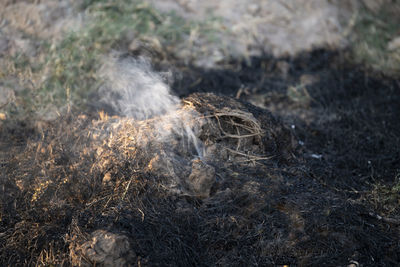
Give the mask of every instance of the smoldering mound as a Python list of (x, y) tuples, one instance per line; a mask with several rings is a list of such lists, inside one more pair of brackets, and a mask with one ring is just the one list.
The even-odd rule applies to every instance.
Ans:
[[(374, 244), (386, 241), (388, 232), (369, 220), (367, 225), (361, 213), (366, 212), (365, 208), (358, 206), (307, 177), (303, 163), (293, 158), (292, 136), (286, 127), (267, 112), (227, 97), (219, 97), (213, 94), (194, 94), (182, 100), (175, 112), (195, 115), (190, 122), (197, 127), (196, 134), (203, 144), (206, 152), (203, 160), (194, 158), (195, 150), (181, 145), (182, 137), (178, 132), (173, 132), (160, 143), (158, 138), (159, 120), (168, 121), (168, 114), (155, 116), (144, 121), (124, 116), (110, 116), (102, 112), (94, 119), (86, 115), (70, 115), (52, 127), (38, 140), (30, 142), (25, 151), (12, 160), (20, 166), (8, 177), (24, 177), (16, 181), (6, 180), (6, 186), (19, 203), (4, 202), (7, 213), (2, 214), (2, 221), (14, 226), (1, 234), (8, 244), (1, 250), (3, 258), (27, 258), (49, 251), (48, 243), (63, 260), (68, 259), (73, 266), (89, 266), (107, 264), (118, 266), (150, 265), (209, 266), (214, 264), (231, 265), (317, 264), (332, 260), (332, 253), (341, 252), (334, 260), (334, 265), (341, 265), (357, 251), (376, 257), (382, 253), (394, 253), (396, 247), (377, 248)], [(16, 254), (21, 247), (30, 247), (29, 255)]]
[(192, 154), (202, 158), (204, 150), (201, 143), (198, 139), (195, 132), (196, 123), (192, 120), (198, 115), (194, 109), (180, 109), (181, 105), (179, 98), (173, 95), (163, 76), (159, 73), (153, 71), (149, 60), (142, 57), (137, 58), (127, 57), (118, 54), (114, 54), (106, 58), (99, 75), (103, 81), (103, 85), (99, 91), (101, 98), (101, 102), (105, 103), (112, 107), (119, 115), (139, 121), (143, 121), (142, 125), (150, 120), (152, 122), (151, 133), (147, 132), (141, 135), (143, 131), (138, 132), (135, 138), (137, 146), (143, 141), (145, 146), (145, 143), (149, 141), (145, 135), (152, 136), (151, 141), (154, 142), (165, 143), (177, 138), (181, 139), (181, 144), (188, 147), (193, 146), (196, 151)]
[[(94, 166), (109, 177), (113, 175), (112, 167), (107, 163), (116, 161), (136, 164), (136, 169), (145, 169), (154, 176), (159, 178), (168, 190), (180, 194), (201, 197), (209, 197), (217, 183), (215, 167), (233, 161), (237, 164), (255, 164), (269, 159), (265, 149), (264, 140), (272, 140), (272, 136), (262, 129), (260, 121), (238, 103), (229, 103), (222, 98), (218, 99), (214, 96), (199, 95), (188, 98), (181, 102), (177, 97), (171, 94), (169, 86), (163, 81), (163, 77), (158, 73), (153, 71), (149, 62), (144, 58), (133, 58), (114, 55), (109, 57), (99, 73), (105, 83), (100, 90), (102, 101), (110, 105), (121, 116), (110, 119), (103, 113), (101, 121), (102, 125), (94, 127), (91, 132), (97, 145), (98, 162)], [(202, 115), (195, 108), (208, 106), (208, 110), (202, 110)], [(226, 105), (222, 108), (216, 108), (216, 100)], [(107, 147), (100, 145), (105, 142)], [(269, 145), (269, 149), (276, 147)], [(101, 136), (98, 141), (96, 136)]]
[[(91, 131), (97, 135), (107, 134), (102, 138), (108, 139), (107, 145), (115, 153), (103, 153), (110, 150), (103, 147), (98, 149), (98, 155), (100, 172), (110, 169), (105, 163), (112, 161), (126, 161), (127, 159), (116, 158), (120, 154), (128, 156), (128, 161), (136, 163), (138, 169), (145, 168), (155, 176), (160, 177), (165, 187), (177, 193), (201, 197), (209, 197), (217, 181), (214, 167), (234, 160), (236, 164), (256, 164), (276, 156), (268, 154), (265, 148), (272, 149), (277, 148), (276, 144), (265, 145), (265, 140), (277, 140), (272, 137), (277, 135), (263, 129), (259, 120), (243, 106), (236, 102), (230, 103), (222, 98), (218, 99), (218, 105), (226, 104), (217, 109), (216, 96), (197, 95), (186, 99), (182, 102), (170, 92), (170, 88), (164, 81), (160, 74), (152, 70), (150, 62), (144, 58), (135, 58), (112, 55), (106, 62), (99, 73), (105, 82), (99, 92), (103, 96), (102, 101), (112, 106), (122, 117), (110, 121), (106, 119), (101, 127), (95, 128)], [(202, 110), (200, 114), (195, 108), (208, 106), (208, 110)], [(109, 170), (108, 175), (113, 175)]]
[[(98, 171), (112, 177), (119, 171), (119, 164), (128, 165), (137, 170), (144, 170), (154, 177), (158, 177), (161, 183), (172, 192), (199, 197), (209, 197), (213, 188), (219, 187), (215, 171), (222, 166), (251, 166), (264, 163), (273, 158), (278, 161), (287, 159), (292, 146), (289, 132), (268, 113), (254, 115), (241, 103), (211, 94), (195, 94), (183, 100), (179, 108), (174, 112), (144, 120), (137, 120), (132, 118), (115, 116), (111, 117), (103, 113), (84, 135), (88, 136), (97, 156), (92, 168)], [(183, 124), (196, 134), (196, 140), (202, 145), (204, 152), (204, 157), (197, 157), (197, 150), (193, 142), (187, 138), (187, 129), (176, 127)], [(181, 118), (178, 124), (175, 118)], [(268, 130), (262, 125), (269, 125)]]

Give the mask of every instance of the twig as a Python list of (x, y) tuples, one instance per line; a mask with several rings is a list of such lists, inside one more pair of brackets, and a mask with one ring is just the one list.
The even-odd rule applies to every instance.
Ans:
[[(240, 149), (241, 139), (242, 138), (238, 138), (238, 139), (236, 150), (238, 151)], [(240, 135), (240, 131), (238, 127), (235, 125), (236, 131), (238, 135)], [(234, 123), (231, 117), (230, 116), (230, 120), (232, 124), (233, 126), (234, 124)]]
[(257, 155), (252, 155), (248, 154), (238, 151), (225, 147), (223, 148), (235, 154), (240, 155), (246, 157), (247, 157), (250, 159), (246, 161), (259, 160), (268, 160), (276, 156), (264, 157)]
[(122, 197), (122, 199), (123, 201), (125, 197), (131, 183), (133, 178), (131, 178), (128, 183)]

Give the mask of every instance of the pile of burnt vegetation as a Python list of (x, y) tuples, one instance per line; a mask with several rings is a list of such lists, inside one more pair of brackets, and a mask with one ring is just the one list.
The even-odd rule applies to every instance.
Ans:
[[(1, 187), (0, 260), (2, 265), (131, 266), (297, 265), (302, 266), (325, 264), (334, 265), (392, 266), (400, 262), (399, 211), (395, 206), (389, 211), (368, 201), (373, 178), (387, 183), (394, 178), (399, 157), (398, 113), (399, 87), (395, 80), (379, 76), (369, 77), (364, 70), (349, 70), (343, 67), (338, 55), (313, 55), (293, 60), (260, 59), (251, 65), (237, 64), (235, 69), (227, 71), (216, 70), (211, 76), (197, 70), (183, 75), (174, 88), (202, 91), (198, 86), (206, 86), (220, 93), (196, 93), (188, 95), (174, 105), (173, 111), (138, 119), (120, 114), (69, 112), (54, 122), (19, 125), (7, 121), (2, 127), (1, 143), (20, 129), (26, 129), (18, 140), (9, 142), (9, 157), (2, 159), (0, 178)], [(227, 83), (230, 93), (217, 91)], [(318, 60), (323, 60), (321, 64), (311, 65)]]

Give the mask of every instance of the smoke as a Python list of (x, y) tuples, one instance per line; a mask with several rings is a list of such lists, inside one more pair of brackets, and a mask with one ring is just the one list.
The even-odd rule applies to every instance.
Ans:
[(147, 59), (141, 57), (136, 59), (129, 57), (122, 58), (120, 55), (112, 55), (103, 66), (100, 73), (105, 80), (106, 84), (101, 90), (103, 97), (103, 101), (111, 105), (116, 111), (122, 115), (134, 118), (138, 120), (143, 120), (176, 111), (177, 106), (180, 102), (179, 99), (171, 94), (169, 86), (165, 84), (161, 75), (152, 70), (150, 63)]
[(169, 86), (164, 82), (164, 78), (161, 74), (154, 71), (148, 59), (141, 57), (138, 58), (126, 57), (116, 54), (114, 54), (106, 59), (100, 71), (100, 76), (104, 81), (104, 85), (100, 88), (101, 101), (111, 106), (120, 115), (132, 118), (138, 121), (155, 120), (156, 127), (153, 130), (152, 136), (158, 136), (154, 141), (161, 142), (166, 142), (175, 136), (179, 136), (183, 143), (189, 146), (194, 146), (198, 156), (202, 158), (204, 149), (201, 142), (197, 137), (195, 133), (195, 117), (199, 115), (192, 108), (191, 110), (183, 108), (180, 99), (172, 94)]

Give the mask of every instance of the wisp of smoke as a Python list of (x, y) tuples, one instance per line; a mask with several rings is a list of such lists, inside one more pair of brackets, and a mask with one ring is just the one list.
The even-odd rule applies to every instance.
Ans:
[(100, 71), (100, 76), (104, 80), (104, 84), (100, 90), (103, 102), (109, 105), (122, 116), (130, 117), (136, 120), (145, 120), (157, 118), (158, 127), (154, 129), (157, 131), (158, 140), (153, 140), (161, 142), (165, 141), (172, 136), (172, 134), (179, 135), (196, 149), (198, 156), (202, 158), (204, 149), (201, 142), (197, 137), (193, 129), (194, 116), (196, 115), (194, 110), (189, 111), (181, 108), (180, 99), (172, 94), (170, 88), (164, 81), (162, 76), (158, 73), (152, 70), (151, 65), (148, 59), (141, 57), (137, 58), (127, 57), (123, 57), (120, 55), (114, 54), (107, 58)]
[(137, 59), (129, 57), (123, 58), (117, 55), (113, 55), (107, 59), (100, 72), (102, 77), (106, 80), (106, 85), (101, 90), (104, 100), (113, 107), (116, 111), (125, 116), (132, 117), (139, 120), (149, 119), (155, 116), (166, 114), (175, 111), (179, 102), (178, 98), (170, 93), (170, 88), (163, 81), (162, 77), (151, 69), (150, 62), (146, 59), (141, 57)]

